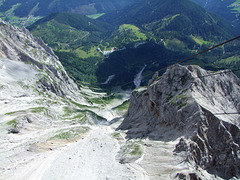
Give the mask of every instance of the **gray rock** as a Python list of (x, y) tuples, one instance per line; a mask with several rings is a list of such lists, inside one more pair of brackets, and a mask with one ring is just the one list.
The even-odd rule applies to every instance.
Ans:
[(32, 123), (33, 122), (31, 118), (30, 117), (26, 117), (26, 119), (28, 123)]
[[(23, 28), (19, 28), (10, 25), (1, 20), (0, 23), (0, 30), (1, 34), (0, 39), (0, 58), (7, 59), (14, 61), (19, 61), (34, 65), (39, 71), (39, 74), (41, 74), (39, 82), (41, 87), (40, 91), (50, 91), (58, 95), (58, 96), (62, 96), (73, 97), (73, 99), (79, 99), (79, 97), (75, 96), (76, 92), (80, 90), (79, 88), (68, 75), (61, 64), (58, 58), (54, 53), (51, 48), (48, 47), (41, 39), (37, 37), (33, 37), (27, 29)], [(47, 82), (43, 80), (47, 77)]]
[[(153, 78), (146, 89), (140, 88), (133, 92), (130, 99), (130, 106), (127, 114), (124, 120), (118, 129), (127, 130), (127, 138), (146, 137), (156, 140), (172, 141), (178, 138), (181, 138), (174, 151), (180, 153), (184, 151), (187, 155), (186, 160), (195, 167), (199, 167), (221, 178), (228, 178), (240, 177), (240, 139), (239, 114), (233, 114), (227, 115), (223, 113), (239, 112), (240, 96), (240, 80), (232, 72), (226, 71), (212, 75), (213, 72), (208, 72), (197, 66), (186, 66), (176, 65), (167, 69), (162, 78), (156, 81), (156, 77)], [(199, 179), (193, 175), (185, 175), (192, 179)], [(180, 173), (178, 179), (183, 176)]]
[(16, 128), (11, 128), (13, 129), (8, 129), (8, 132), (11, 133), (16, 134), (20, 133), (20, 130)]
[(175, 149), (174, 151), (179, 153), (180, 152), (184, 151), (188, 151), (188, 146), (184, 138), (181, 138), (178, 144), (176, 144)]

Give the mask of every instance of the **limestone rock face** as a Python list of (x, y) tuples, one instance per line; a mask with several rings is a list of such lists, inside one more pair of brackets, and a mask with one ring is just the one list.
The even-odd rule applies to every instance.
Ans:
[[(219, 72), (209, 72), (197, 66), (186, 66), (176, 65), (167, 69), (161, 78), (155, 75), (153, 79), (149, 81), (148, 87), (136, 89), (132, 94), (130, 100), (130, 106), (127, 114), (123, 122), (119, 127), (119, 129), (127, 130), (127, 134), (128, 138), (145, 137), (156, 140), (173, 141), (179, 138), (180, 140), (176, 147), (175, 152), (180, 153), (184, 152), (187, 161), (195, 168), (200, 167), (210, 173), (222, 178), (240, 177), (240, 128), (239, 113), (240, 103), (240, 80), (231, 72), (227, 70)], [(205, 178), (198, 174), (198, 177)], [(186, 177), (190, 176), (189, 173)]]
[[(30, 144), (44, 138), (40, 135), (36, 136), (34, 135), (38, 130), (47, 131), (54, 127), (61, 126), (62, 121), (67, 116), (66, 110), (68, 107), (68, 111), (72, 108), (70, 102), (72, 100), (79, 103), (84, 103), (86, 102), (81, 95), (81, 92), (79, 88), (67, 74), (57, 57), (53, 52), (41, 39), (33, 37), (28, 30), (15, 27), (8, 24), (1, 20), (0, 21), (0, 125), (1, 144), (4, 144), (0, 149), (5, 152), (9, 152), (10, 149), (16, 146), (22, 148), (25, 144), (20, 142), (27, 142)], [(2, 155), (0, 161), (3, 163), (7, 162), (6, 157), (9, 157), (6, 155)], [(13, 134), (17, 134), (20, 136), (10, 136)], [(57, 132), (57, 128), (53, 130)], [(0, 167), (3, 167), (0, 162)]]
[(25, 64), (29, 64), (33, 65), (38, 72), (39, 76), (39, 80), (42, 91), (51, 91), (56, 94), (60, 96), (68, 96), (70, 97), (74, 95), (74, 91), (78, 91), (79, 87), (74, 83), (72, 79), (70, 79), (60, 62), (57, 56), (53, 53), (52, 49), (47, 46), (40, 38), (33, 37), (29, 32), (29, 31), (24, 28), (19, 28), (8, 24), (1, 20), (0, 21), (0, 58), (5, 59), (24, 62)]
[[(113, 177), (117, 179), (133, 179), (135, 175), (128, 167), (120, 164), (114, 159), (118, 149), (118, 143), (112, 136), (113, 131), (106, 120), (110, 120), (117, 116), (117, 109), (124, 101), (128, 99), (128, 95), (124, 94), (124, 99), (115, 101), (111, 106), (103, 101), (103, 106), (97, 103), (90, 101), (90, 98), (97, 99), (107, 96), (108, 97), (106, 93), (94, 92), (89, 88), (83, 85), (80, 89), (67, 74), (59, 61), (50, 48), (46, 46), (41, 39), (33, 37), (26, 29), (22, 29), (9, 25), (0, 20), (0, 138), (0, 179), (108, 179)], [(117, 107), (115, 111), (112, 108)]]

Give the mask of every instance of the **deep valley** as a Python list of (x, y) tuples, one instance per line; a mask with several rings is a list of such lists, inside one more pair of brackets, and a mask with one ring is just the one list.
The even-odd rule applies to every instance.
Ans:
[[(0, 0), (0, 149), (0, 180), (52, 180), (56, 179), (101, 180), (116, 180), (199, 179), (240, 179), (240, 80), (239, 1), (195, 0), (118, 0), (48, 1), (42, 0), (36, 1)], [(224, 45), (217, 46), (225, 41)]]

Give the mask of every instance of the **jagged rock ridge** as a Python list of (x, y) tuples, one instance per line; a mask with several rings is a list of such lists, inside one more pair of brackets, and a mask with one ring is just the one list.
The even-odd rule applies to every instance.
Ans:
[[(202, 168), (211, 174), (213, 174), (220, 178), (225, 178), (240, 177), (239, 171), (240, 169), (240, 140), (239, 117), (240, 90), (240, 80), (231, 72), (227, 71), (219, 72), (213, 75), (197, 66), (186, 66), (176, 65), (167, 69), (166, 73), (161, 78), (155, 74), (152, 80), (150, 80), (147, 88), (140, 88), (135, 90), (132, 94), (130, 100), (130, 106), (127, 114), (123, 122), (118, 128), (126, 130), (129, 138), (142, 137), (148, 137), (151, 139), (170, 142), (180, 138), (179, 142), (176, 146), (175, 153), (180, 154), (184, 154), (186, 161), (195, 169), (194, 176), (200, 178), (207, 179), (198, 168)], [(177, 178), (193, 176), (193, 174), (184, 173), (180, 173), (175, 176)]]

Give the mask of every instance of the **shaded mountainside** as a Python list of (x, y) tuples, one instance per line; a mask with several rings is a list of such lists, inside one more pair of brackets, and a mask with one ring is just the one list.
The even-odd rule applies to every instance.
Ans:
[[(161, 0), (153, 0), (149, 1), (145, 0), (141, 0), (124, 8), (121, 10), (111, 13), (105, 15), (99, 18), (99, 19), (107, 22), (111, 24), (121, 25), (122, 24), (133, 24), (146, 30), (151, 32), (155, 35), (159, 36), (161, 34), (155, 34), (161, 32), (175, 31), (187, 35), (199, 36), (206, 40), (213, 40), (217, 41), (222, 39), (221, 38), (225, 39), (230, 37), (233, 30), (229, 25), (221, 19), (214, 15), (208, 12), (203, 8), (188, 0), (171, 0), (167, 1)], [(166, 37), (162, 36), (161, 38), (163, 39)]]
[(239, 18), (240, 14), (240, 10), (239, 8), (240, 2), (236, 0), (225, 0), (221, 1), (217, 0), (191, 0), (194, 2), (198, 4), (203, 7), (209, 11), (219, 15), (230, 22), (235, 26), (239, 28), (240, 26), (240, 22)]
[[(109, 75), (114, 74), (113, 69), (116, 67), (126, 66), (130, 68), (124, 70), (116, 79), (119, 80), (126, 82), (126, 78), (124, 79), (120, 77), (132, 77), (127, 82), (131, 81), (134, 77), (133, 74), (137, 72), (130, 69), (138, 68), (138, 72), (146, 63), (147, 67), (143, 73), (144, 76), (155, 70), (157, 70), (193, 54), (203, 51), (219, 43), (227, 40), (233, 37), (236, 33), (236, 29), (232, 27), (229, 23), (215, 15), (207, 11), (198, 5), (188, 0), (172, 0), (168, 1), (146, 0), (141, 0), (126, 7), (121, 10), (106, 14), (97, 19), (106, 22), (116, 25), (119, 29), (123, 26), (136, 27), (140, 30), (139, 34), (144, 34), (146, 39), (142, 40), (143, 44), (134, 49), (128, 49), (127, 52), (116, 52), (109, 57), (109, 60), (102, 63), (97, 73), (102, 74), (105, 69), (112, 72), (107, 74)], [(236, 67), (238, 63), (234, 61), (238, 61), (238, 52), (239, 42), (235, 40), (235, 42), (214, 50), (201, 56), (195, 58), (188, 64), (197, 64), (212, 69), (224, 68), (227, 64), (232, 67)], [(113, 39), (112, 43), (119, 42), (118, 37), (125, 40), (128, 35), (122, 36), (120, 32)], [(131, 28), (125, 30), (128, 34), (132, 34)], [(129, 47), (131, 47), (131, 43), (128, 43)], [(146, 77), (145, 84), (148, 80)]]
[(113, 29), (111, 25), (89, 18), (84, 15), (68, 13), (56, 13), (48, 16), (38, 21), (34, 24), (28, 28), (34, 36), (40, 37), (53, 49), (68, 72), (76, 79), (82, 81), (92, 82), (96, 81), (95, 73), (97, 66), (97, 64), (103, 60), (103, 55), (97, 51), (97, 46), (112, 33)]
[(135, 1), (136, 0), (90, 0), (92, 1), (86, 0), (41, 0), (42, 1), (30, 0), (25, 1), (19, 0), (0, 0), (0, 18), (5, 21), (17, 26), (22, 27), (26, 27), (32, 24), (38, 20), (53, 13), (65, 12), (81, 14), (88, 15), (92, 17), (92, 18), (96, 18), (104, 14), (104, 13), (119, 9)]
[(112, 31), (113, 27), (111, 25), (86, 17), (88, 16), (78, 14), (68, 13), (55, 13), (39, 20), (34, 24), (28, 27), (28, 28), (34, 36), (42, 37), (42, 39), (46, 42), (53, 48), (61, 49), (65, 46), (70, 46), (75, 49), (81, 46), (90, 44), (90, 43), (94, 44), (98, 43)]
[[(207, 179), (198, 167), (208, 171), (208, 173), (217, 175), (219, 177), (228, 179), (234, 177), (239, 177), (240, 157), (239, 158), (240, 146), (239, 136), (240, 132), (239, 119), (240, 87), (239, 85), (240, 81), (232, 72), (224, 71), (211, 75), (214, 72), (208, 72), (197, 66), (184, 66), (178, 65), (170, 67), (160, 78), (155, 73), (147, 88), (141, 87), (133, 92), (130, 99), (130, 106), (127, 114), (123, 122), (119, 127), (119, 129), (127, 130), (128, 138), (147, 137), (154, 140), (169, 142), (174, 141), (178, 138), (179, 142), (175, 148), (175, 153), (185, 156), (185, 161), (193, 167), (195, 176), (203, 179)], [(182, 172), (176, 175), (177, 178), (190, 176), (189, 172)]]
[(13, 12), (17, 15), (15, 16), (25, 17), (29, 15), (40, 16), (45, 16), (55, 12), (70, 12), (82, 14), (93, 14), (107, 12), (114, 10), (119, 9), (125, 6), (130, 3), (134, 2), (134, 0), (90, 0), (92, 1), (86, 0), (62, 0), (58, 1), (52, 0), (44, 0), (38, 1), (32, 0), (24, 1), (24, 2), (20, 0), (8, 0), (6, 1), (2, 1), (0, 5), (0, 12), (9, 10), (10, 9), (15, 5), (19, 5), (18, 6)]
[[(69, 74), (77, 80), (95, 84), (100, 84), (106, 82), (109, 77), (114, 77), (105, 87), (110, 88), (117, 85), (129, 84), (125, 88), (134, 87), (133, 83), (130, 84), (128, 82), (134, 81), (135, 76), (146, 64), (146, 67), (143, 72), (144, 76), (194, 54), (233, 37), (235, 31), (231, 25), (190, 1), (186, 0), (157, 1), (153, 0), (149, 1), (142, 0), (136, 2), (121, 10), (107, 14), (95, 20), (90, 19), (86, 16), (68, 13), (56, 13), (48, 16), (38, 21), (29, 28), (33, 35), (41, 37), (48, 45), (52, 47)], [(235, 41), (196, 58), (191, 61), (190, 64), (197, 64), (210, 69), (220, 69), (226, 67), (232, 68), (238, 66), (239, 58), (239, 42)], [(146, 83), (149, 78), (142, 79)], [(109, 22), (104, 23), (98, 20)]]

